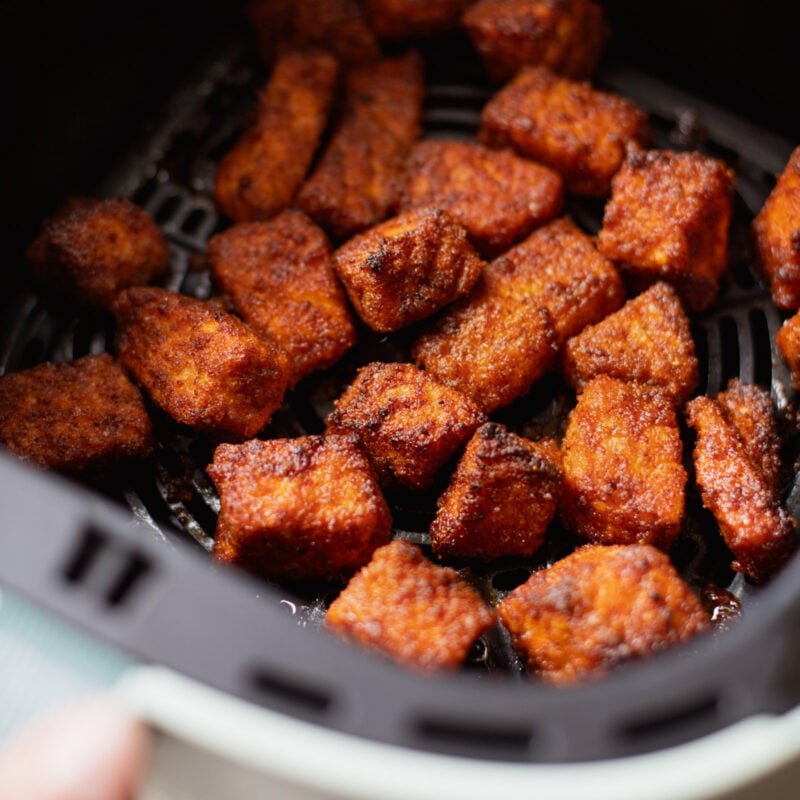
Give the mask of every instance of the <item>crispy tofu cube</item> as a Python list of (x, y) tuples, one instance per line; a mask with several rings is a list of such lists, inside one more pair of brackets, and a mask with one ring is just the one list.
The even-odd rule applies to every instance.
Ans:
[(498, 605), (498, 616), (510, 632), (514, 646), (526, 662), (530, 671), (555, 684), (569, 684), (582, 679), (600, 677), (619, 663), (641, 658), (673, 646), (709, 629), (710, 620), (699, 599), (682, 579), (665, 554), (645, 543), (615, 546), (585, 545), (547, 569), (534, 572), (526, 583), (516, 589)]
[(321, 51), (290, 52), (278, 60), (267, 83), (260, 93), (256, 118), (219, 164), (215, 180), (214, 195), (218, 207), (234, 221), (266, 220), (284, 210), (293, 200), (305, 178), (325, 127), (336, 87), (337, 63), (329, 54)]
[(462, 22), (489, 75), (497, 81), (508, 80), (524, 65), (540, 65), (572, 78), (588, 78), (594, 73), (602, 55), (609, 33), (600, 6), (590, 0), (479, 0), (464, 13)]
[(368, 562), (376, 548), (388, 543), (391, 532), (391, 516), (367, 457), (354, 438), (343, 436), (307, 436), (294, 439), (252, 440), (239, 445), (223, 444), (216, 448), (213, 461), (207, 470), (219, 492), (221, 505), (213, 554), (221, 561), (238, 565), (258, 575), (279, 581), (292, 582), (347, 577)]
[(336, 402), (334, 410), (327, 419), (327, 433), (355, 434), (363, 445), (383, 485), (395, 483), (414, 489), (421, 489), (431, 484), (437, 471), (449, 460), (485, 419), (477, 406), (463, 394), (439, 383), (430, 376), (409, 364), (375, 362), (360, 369), (353, 383)]
[(567, 189), (576, 194), (600, 197), (608, 195), (612, 178), (619, 169), (625, 157), (626, 146), (630, 141), (646, 146), (651, 138), (647, 115), (629, 101), (619, 96), (595, 89), (588, 83), (568, 80), (543, 67), (529, 67), (523, 69), (487, 103), (482, 112), (482, 125), (479, 135), (482, 141), (494, 147), (510, 147), (520, 154), (549, 166), (563, 177)]
[(365, 323), (377, 332), (392, 332), (429, 316), (468, 292), (479, 277), (484, 265), (467, 239), (466, 231), (441, 210), (431, 207), (408, 211), (353, 238), (335, 252), (334, 266), (356, 311)]
[(800, 311), (788, 319), (784, 321), (776, 336), (776, 345), (791, 371), (795, 390), (800, 391)]
[(507, 297), (500, 294), (484, 273), (472, 293), (435, 320), (412, 344), (412, 357), (438, 380), (470, 397), (484, 412), (490, 413), (527, 393), (536, 381), (550, 369), (556, 357), (555, 337), (550, 316), (536, 299)]
[(634, 284), (641, 288), (663, 279), (674, 285), (688, 311), (702, 311), (712, 304), (717, 294), (719, 278), (726, 268), (728, 255), (728, 232), (732, 209), (734, 184), (732, 172), (722, 162), (697, 152), (676, 152), (665, 150), (642, 151), (629, 147), (627, 158), (612, 182), (612, 196), (605, 208), (603, 226), (598, 237), (598, 249), (629, 274)]
[(670, 284), (659, 282), (638, 296), (628, 301), (621, 309), (567, 341), (563, 351), (565, 375), (568, 381), (580, 391), (587, 383), (599, 374), (606, 374), (621, 380), (634, 381), (662, 388), (673, 397), (679, 407), (686, 402), (698, 385), (698, 364), (688, 318), (675, 291)]
[(288, 210), (269, 221), (238, 224), (213, 237), (207, 247), (214, 281), (230, 300), (234, 309), (255, 329), (273, 338), (287, 353), (290, 369), (289, 382), (291, 386), (310, 373), (332, 366), (355, 341), (355, 332), (344, 294), (334, 274), (331, 248), (323, 232), (301, 212)]
[(437, 514), (430, 530), (433, 551), (441, 555), (489, 560), (505, 555), (531, 557), (543, 543), (546, 530), (555, 513), (560, 494), (562, 477), (560, 452), (557, 443), (552, 440), (534, 442), (510, 432), (501, 425), (489, 422), (481, 426), (469, 442), (446, 491), (439, 499)]
[(682, 461), (682, 444), (675, 411), (669, 396), (657, 388), (600, 375), (586, 384), (570, 416), (562, 446), (564, 481), (560, 510), (562, 523), (580, 536), (598, 544), (650, 544), (667, 551), (679, 534), (684, 515), (686, 474)]
[(752, 231), (758, 264), (770, 283), (774, 302), (781, 310), (797, 310), (800, 306), (800, 146), (793, 151), (783, 172), (778, 178), (777, 184), (753, 222)]
[(237, 317), (219, 310), (215, 305), (159, 288), (141, 287), (127, 290), (119, 295), (113, 307), (117, 322), (116, 346), (120, 362), (144, 388), (156, 404), (177, 421), (216, 437), (249, 438), (263, 428), (280, 405), (287, 385), (288, 364), (286, 355), (278, 345), (258, 334)]
[(732, 567), (758, 582), (765, 580), (781, 566), (797, 546), (797, 538), (793, 522), (781, 504), (775, 481), (777, 471), (775, 462), (779, 449), (774, 411), (766, 393), (757, 387), (746, 388), (740, 384), (735, 384), (717, 398), (697, 397), (687, 405), (687, 420), (697, 433), (694, 455), (695, 471), (704, 506), (710, 510), (717, 521), (722, 535), (735, 558)]
[(421, 132), (422, 101), (424, 92), (422, 62), (418, 53), (412, 53), (350, 70), (346, 76), (344, 107), (339, 125), (313, 173), (298, 195), (298, 205), (337, 239), (343, 240), (383, 220), (397, 199), (408, 154)]
[(65, 295), (68, 300), (90, 308), (108, 309), (119, 291), (132, 286), (146, 284), (161, 276), (167, 269), (170, 257), (169, 248), (160, 230), (147, 213), (125, 198), (110, 198), (100, 199), (77, 197), (71, 199), (51, 217), (43, 222), (36, 238), (27, 251), (26, 255), (37, 279), (48, 292)]
[(262, 59), (267, 63), (271, 63), (277, 53), (285, 52), (287, 48), (321, 48), (327, 50), (343, 65), (353, 65), (376, 60), (380, 57), (380, 50), (375, 35), (367, 24), (357, 0), (252, 0), (245, 6), (245, 12), (255, 35)]
[(329, 608), (325, 620), (326, 627), (341, 636), (391, 658), (413, 669), (424, 671), (455, 669), (464, 662), (474, 641), (496, 623), (494, 614), (477, 593), (452, 569), (435, 565), (427, 560), (416, 545), (397, 540), (377, 550), (369, 564), (357, 573)]
[(147, 456), (152, 452), (154, 440), (153, 431), (139, 391), (129, 380), (117, 362), (105, 354), (87, 355), (72, 362), (56, 364), (46, 363), (0, 377), (0, 443), (19, 458), (42, 467), (91, 478), (102, 477), (109, 471), (115, 471)]
[(546, 167), (518, 157), (508, 150), (495, 151), (472, 142), (427, 140), (415, 144), (408, 162), (406, 182), (400, 205), (403, 210), (429, 205), (442, 209), (466, 229), (472, 242), (479, 251), (491, 257), (498, 255), (542, 224), (554, 218), (561, 211), (563, 196), (562, 182), (559, 175)]
[(362, 0), (361, 4), (370, 27), (380, 39), (395, 39), (430, 36), (442, 33), (457, 26), (462, 13), (472, 0), (411, 0)]

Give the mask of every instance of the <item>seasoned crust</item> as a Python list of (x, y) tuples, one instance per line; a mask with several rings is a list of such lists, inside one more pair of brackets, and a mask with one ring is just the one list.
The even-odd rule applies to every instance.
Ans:
[(732, 210), (734, 186), (732, 173), (724, 163), (697, 152), (675, 152), (667, 150), (643, 151), (630, 147), (624, 163), (612, 181), (612, 197), (606, 205), (602, 228), (598, 236), (598, 249), (629, 274), (633, 283), (642, 288), (660, 280), (667, 280), (675, 287), (688, 311), (705, 310), (716, 298), (719, 279), (726, 268), (728, 255), (728, 231)]
[(421, 132), (422, 103), (424, 90), (421, 56), (414, 51), (403, 56), (352, 69), (346, 74), (344, 107), (337, 127), (315, 170), (303, 186), (298, 196), (298, 205), (338, 240), (343, 240), (383, 220), (396, 200), (408, 153)]
[(753, 222), (752, 232), (757, 262), (770, 282), (774, 302), (781, 310), (797, 310), (800, 305), (800, 146), (793, 151), (784, 170), (778, 178), (777, 183)]
[(244, 439), (253, 436), (268, 422), (281, 403), (286, 388), (288, 367), (286, 355), (275, 343), (259, 335), (239, 319), (218, 309), (215, 305), (156, 287), (141, 287), (127, 290), (119, 295), (113, 307), (117, 322), (116, 344), (119, 360), (159, 407), (179, 422), (214, 436)]
[(376, 331), (391, 332), (427, 317), (468, 292), (477, 280), (484, 265), (468, 241), (465, 230), (438, 208), (427, 207), (408, 211), (353, 238), (337, 250), (334, 256), (334, 266), (356, 311), (364, 322)]
[(331, 248), (323, 232), (299, 211), (287, 210), (271, 220), (236, 225), (211, 238), (208, 247), (209, 260), (214, 281), (229, 299), (233, 307), (253, 328), (270, 336), (286, 351), (290, 367), (289, 384), (293, 385), (310, 373), (331, 366), (354, 344), (356, 336), (344, 294), (334, 274)]
[(800, 392), (800, 311), (788, 319), (784, 321), (776, 336), (776, 345), (791, 371), (794, 389)]
[(424, 671), (455, 669), (463, 663), (473, 642), (495, 623), (494, 613), (453, 569), (437, 566), (425, 559), (418, 547), (407, 542), (396, 540), (376, 550), (370, 563), (355, 575), (326, 612), (325, 626), (337, 634), (392, 658), (407, 666)]
[(598, 544), (622, 544), (645, 543), (667, 550), (679, 535), (684, 514), (685, 470), (682, 463), (682, 445), (675, 411), (670, 397), (658, 389), (601, 375), (587, 383), (570, 415), (562, 446), (564, 485), (559, 511), (562, 523), (580, 536)]
[(52, 216), (43, 222), (36, 238), (26, 252), (37, 279), (46, 290), (54, 295), (65, 294), (69, 300), (89, 308), (108, 309), (119, 291), (135, 285), (146, 284), (162, 275), (166, 271), (170, 257), (169, 248), (160, 230), (146, 212), (125, 198), (103, 198), (74, 197), (69, 200)]
[(456, 26), (464, 9), (470, 4), (472, 0), (437, 0), (433, 3), (428, 0), (361, 0), (361, 5), (368, 23), (370, 27), (380, 39), (399, 39), (413, 37), (424, 37), (440, 34)]
[(293, 439), (252, 440), (239, 445), (222, 444), (216, 448), (213, 463), (206, 469), (219, 492), (221, 505), (214, 550), (216, 559), (238, 565), (267, 578), (288, 582), (346, 577), (368, 562), (374, 550), (390, 541), (391, 517), (369, 461), (353, 438), (342, 436), (306, 436)]
[(215, 177), (214, 196), (218, 207), (234, 221), (267, 219), (281, 212), (292, 202), (306, 175), (326, 124), (336, 85), (337, 63), (329, 54), (321, 51), (289, 52), (278, 60), (268, 81), (260, 93), (255, 119), (219, 164)]
[(501, 425), (490, 422), (479, 427), (467, 445), (448, 487), (437, 503), (437, 515), (429, 530), (434, 553), (463, 558), (493, 559), (504, 555), (524, 557), (531, 557), (543, 543), (546, 529), (555, 513), (561, 489), (561, 457), (557, 443), (552, 440), (533, 442), (510, 432)]
[(540, 65), (572, 78), (588, 78), (595, 72), (610, 33), (600, 6), (590, 0), (479, 0), (466, 10), (462, 18), (462, 24), (479, 54), (489, 75), (497, 81), (508, 80), (524, 65)]
[(336, 401), (334, 410), (327, 419), (327, 433), (355, 434), (362, 443), (383, 485), (397, 483), (413, 489), (421, 489), (431, 484), (437, 471), (447, 462), (485, 419), (477, 406), (463, 394), (442, 384), (410, 364), (374, 362), (360, 369), (353, 383)]
[(527, 663), (529, 670), (554, 683), (567, 684), (586, 678), (601, 676), (618, 663), (647, 656), (687, 640), (710, 627), (710, 621), (699, 600), (681, 578), (666, 555), (651, 546), (631, 544), (622, 546), (585, 545), (547, 569), (534, 572), (526, 583), (514, 590), (498, 607), (498, 616), (511, 633), (513, 645)]
[(139, 391), (129, 380), (119, 365), (107, 353), (88, 355), (71, 362), (56, 364), (46, 363), (0, 377), (0, 443), (18, 457), (43, 467), (93, 478), (129, 465), (132, 461), (141, 460), (152, 452), (154, 441), (153, 431)]
[(510, 147), (522, 155), (547, 165), (562, 176), (568, 190), (581, 195), (604, 197), (609, 193), (611, 180), (625, 158), (626, 145), (631, 141), (646, 146), (651, 139), (647, 115), (628, 100), (616, 95), (595, 89), (588, 83), (573, 81), (559, 76), (546, 68), (528, 67), (523, 69), (487, 103), (482, 112), (481, 141), (494, 147)]
[(774, 479), (777, 471), (776, 460), (779, 446), (773, 409), (766, 393), (756, 387), (734, 384), (716, 398), (698, 397), (687, 405), (687, 422), (696, 430), (697, 436), (694, 452), (695, 473), (705, 507), (714, 515), (726, 543), (735, 556), (732, 567), (758, 582), (763, 581), (781, 566), (796, 547), (797, 539), (793, 521), (782, 506)]
[(688, 318), (674, 289), (666, 282), (659, 282), (595, 325), (589, 326), (576, 336), (566, 342), (563, 353), (564, 371), (568, 382), (580, 391), (588, 381), (600, 374), (606, 374), (621, 380), (634, 381), (660, 387), (675, 398), (676, 405), (683, 406), (698, 385), (698, 364)]
[(428, 140), (415, 144), (408, 161), (406, 181), (400, 203), (402, 210), (430, 205), (442, 209), (466, 229), (472, 242), (480, 252), (491, 257), (499, 254), (560, 212), (563, 199), (562, 181), (559, 175), (546, 167), (518, 157), (508, 150), (493, 150), (472, 142)]

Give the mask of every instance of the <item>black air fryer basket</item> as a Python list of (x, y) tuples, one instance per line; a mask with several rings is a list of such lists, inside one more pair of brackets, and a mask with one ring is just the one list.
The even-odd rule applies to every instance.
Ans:
[[(319, 630), (326, 606), (339, 587), (325, 586), (290, 592), (209, 560), (219, 500), (203, 469), (211, 460), (212, 444), (153, 411), (159, 439), (155, 466), (94, 490), (34, 471), (5, 456), (0, 459), (0, 580), (55, 613), (146, 661), (162, 664), (248, 701), (334, 730), (405, 747), (500, 761), (567, 762), (616, 758), (690, 741), (760, 712), (781, 713), (800, 701), (800, 563), (794, 558), (771, 583), (759, 589), (734, 572), (714, 522), (689, 488), (686, 529), (671, 555), (678, 569), (715, 610), (717, 631), (676, 650), (615, 670), (609, 677), (567, 689), (552, 689), (527, 674), (499, 627), (477, 642), (463, 671), (448, 677), (422, 677), (333, 639)], [(768, 387), (780, 412), (789, 466), (796, 454), (792, 381), (773, 344), (782, 319), (754, 268), (748, 227), (787, 161), (791, 144), (782, 138), (630, 66), (642, 42), (616, 41), (595, 83), (631, 98), (649, 113), (658, 146), (702, 150), (729, 163), (737, 177), (730, 264), (718, 302), (692, 322), (701, 371), (700, 393), (715, 394), (733, 377)], [(70, 184), (70, 192), (126, 195), (145, 208), (161, 226), (173, 248), (168, 288), (206, 298), (212, 290), (203, 256), (209, 236), (225, 227), (210, 197), (215, 165), (240, 132), (265, 73), (245, 32), (236, 28), (193, 59), (196, 67), (129, 148), (118, 150), (99, 184)], [(45, 360), (61, 361), (114, 348), (111, 320), (78, 316), (41, 298), (24, 280), (7, 297), (0, 333), (0, 372), (22, 369)], [(427, 137), (473, 137), (492, 87), (463, 39), (454, 37), (423, 47), (428, 87), (423, 126)], [(291, 436), (321, 432), (332, 404), (360, 365), (373, 360), (408, 360), (408, 335), (381, 337), (361, 327), (358, 346), (332, 369), (304, 380), (288, 397), (264, 435)], [(532, 438), (560, 433), (571, 397), (556, 377), (546, 377), (531, 393), (493, 417)], [(461, 564), (485, 598), (495, 603), (536, 569), (561, 557), (576, 543), (557, 530), (534, 561), (497, 561), (488, 567)], [(441, 485), (422, 496), (390, 495), (396, 536), (429, 547), (427, 532)], [(603, 204), (569, 198), (566, 211), (588, 232), (597, 232)], [(619, 16), (623, 36), (634, 27), (620, 3), (608, 3), (609, 14)], [(791, 485), (786, 497), (791, 513), (800, 516), (800, 493)], [(10, 257), (19, 273), (25, 271), (19, 246)]]

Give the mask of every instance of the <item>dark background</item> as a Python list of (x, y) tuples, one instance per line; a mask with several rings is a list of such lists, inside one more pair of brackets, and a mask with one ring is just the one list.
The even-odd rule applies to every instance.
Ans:
[[(4, 280), (20, 269), (19, 250), (31, 237), (38, 221), (69, 193), (89, 192), (142, 126), (157, 113), (163, 102), (225, 29), (243, 26), (236, 3), (138, 0), (135, 4), (92, 1), (46, 2), (39, 0), (6, 0), (0, 4), (0, 53), (5, 81), (0, 162), (4, 187), (0, 207)], [(663, 3), (607, 1), (603, 4), (613, 31), (609, 53), (800, 143), (798, 40), (798, 12), (783, 0), (737, 3), (724, 0), (681, 0)]]

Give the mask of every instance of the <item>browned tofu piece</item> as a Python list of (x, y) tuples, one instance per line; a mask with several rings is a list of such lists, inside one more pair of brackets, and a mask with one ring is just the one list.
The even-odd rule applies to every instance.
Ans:
[(116, 344), (119, 360), (157, 405), (177, 421), (217, 437), (247, 439), (263, 428), (280, 405), (287, 385), (288, 364), (286, 355), (278, 345), (257, 333), (238, 318), (221, 310), (215, 305), (159, 288), (142, 287), (127, 290), (119, 295), (113, 307), (117, 322)]
[(150, 455), (153, 447), (153, 431), (139, 391), (129, 380), (117, 362), (105, 354), (84, 356), (73, 362), (54, 364), (47, 363), (0, 377), (0, 443), (18, 457), (37, 465), (71, 474), (98, 477)]
[(37, 279), (47, 291), (55, 295), (65, 295), (68, 300), (91, 308), (107, 309), (118, 292), (128, 287), (150, 283), (166, 271), (170, 257), (169, 248), (160, 230), (146, 212), (125, 198), (109, 198), (101, 199), (77, 197), (71, 199), (51, 217), (44, 221), (35, 240), (28, 249), (27, 254)]
[(350, 65), (373, 61), (381, 56), (375, 35), (365, 21), (357, 0), (251, 0), (244, 9), (255, 35), (262, 59), (270, 64), (277, 53), (283, 52), (288, 48), (318, 47), (327, 50), (342, 64)]
[(431, 484), (437, 471), (447, 462), (485, 419), (477, 406), (461, 393), (439, 383), (430, 376), (409, 364), (375, 362), (360, 369), (353, 383), (336, 402), (334, 411), (327, 418), (327, 433), (354, 434), (359, 438), (375, 468), (382, 484), (397, 483), (413, 489), (421, 489)]
[(619, 663), (648, 656), (682, 642), (710, 628), (710, 620), (700, 601), (682, 579), (665, 554), (645, 543), (615, 546), (585, 545), (547, 569), (534, 572), (526, 583), (514, 590), (498, 607), (498, 615), (510, 632), (514, 646), (526, 662), (529, 670), (556, 684), (568, 684), (582, 679), (599, 677)]
[(438, 208), (426, 207), (406, 212), (354, 237), (337, 250), (334, 256), (334, 266), (356, 311), (364, 322), (376, 331), (391, 332), (427, 317), (469, 292), (485, 266), (467, 239), (466, 230)]
[(566, 76), (576, 78), (588, 78), (593, 74), (601, 58), (609, 33), (600, 6), (590, 0), (480, 0), (464, 12), (462, 22), (487, 71), (495, 80), (502, 81), (510, 78), (524, 65), (541, 65)]
[(496, 151), (472, 142), (428, 140), (415, 144), (408, 162), (406, 183), (400, 204), (402, 210), (430, 205), (442, 209), (466, 229), (472, 242), (479, 251), (491, 257), (498, 255), (542, 224), (554, 218), (562, 209), (563, 189), (560, 176), (546, 167), (518, 157), (508, 150)]
[(770, 282), (774, 302), (782, 310), (797, 310), (800, 306), (800, 146), (793, 151), (783, 172), (779, 177), (776, 185), (753, 222), (752, 231), (758, 264)]
[(679, 534), (684, 514), (684, 495), (687, 476), (682, 463), (682, 444), (675, 411), (669, 396), (657, 388), (600, 375), (587, 383), (570, 415), (562, 446), (564, 481), (560, 510), (562, 523), (577, 534), (597, 544), (650, 544), (667, 551)]
[(425, 558), (417, 546), (397, 540), (377, 550), (369, 564), (357, 573), (329, 608), (325, 620), (326, 627), (347, 639), (374, 650), (414, 669), (426, 671), (456, 668), (464, 662), (474, 641), (495, 623), (495, 615), (477, 593), (452, 569), (435, 565)]
[(267, 219), (281, 212), (292, 202), (306, 175), (326, 124), (336, 84), (337, 64), (330, 55), (322, 51), (291, 52), (278, 59), (268, 82), (260, 94), (256, 118), (219, 164), (215, 180), (214, 195), (217, 205), (227, 216), (236, 221)]
[(799, 312), (783, 322), (776, 336), (776, 345), (791, 371), (795, 390), (800, 391), (800, 312)]
[(239, 445), (223, 444), (216, 448), (213, 463), (206, 469), (219, 492), (221, 505), (213, 554), (218, 560), (238, 565), (256, 574), (272, 579), (289, 582), (347, 577), (369, 561), (375, 549), (389, 541), (393, 521), (367, 457), (354, 438), (343, 436), (307, 436), (294, 439), (252, 440)]
[(289, 384), (293, 385), (311, 372), (329, 367), (355, 342), (355, 333), (344, 294), (335, 277), (330, 246), (323, 232), (301, 212), (288, 210), (269, 221), (240, 223), (215, 236), (209, 242), (208, 251), (212, 274), (216, 283), (229, 298), (235, 310), (255, 329), (272, 337), (287, 353), (290, 371)]
[(562, 176), (568, 190), (581, 195), (604, 197), (609, 193), (611, 180), (625, 158), (626, 146), (630, 141), (645, 145), (651, 140), (647, 115), (633, 104), (622, 97), (592, 88), (590, 84), (562, 78), (546, 68), (529, 67), (523, 69), (487, 103), (482, 112), (481, 140), (494, 147), (510, 147), (519, 153), (549, 166)]
[(697, 433), (694, 456), (696, 478), (704, 504), (714, 515), (724, 539), (734, 556), (733, 568), (758, 582), (765, 580), (781, 566), (797, 546), (797, 538), (794, 523), (782, 506), (774, 479), (775, 459), (779, 447), (773, 410), (768, 396), (756, 397), (762, 390), (735, 385), (716, 399), (700, 396), (687, 405), (687, 420)]
[(380, 39), (394, 39), (435, 35), (456, 27), (462, 13), (472, 0), (396, 0), (362, 0), (361, 4), (370, 27)]
[(644, 151), (629, 147), (627, 158), (612, 181), (612, 196), (605, 208), (603, 226), (598, 237), (598, 250), (628, 272), (634, 284), (643, 287), (664, 279), (674, 285), (688, 310), (700, 312), (712, 304), (718, 291), (718, 282), (727, 265), (728, 249), (728, 232), (732, 209), (734, 184), (732, 172), (722, 162), (697, 152)]
[(345, 239), (383, 220), (397, 199), (408, 153), (420, 134), (423, 94), (422, 61), (418, 53), (412, 52), (401, 57), (384, 60), (349, 71), (346, 76), (344, 107), (338, 127), (315, 170), (299, 192), (298, 201), (301, 208), (338, 239)]
[(536, 381), (551, 368), (557, 353), (551, 317), (536, 298), (518, 298), (501, 295), (490, 278), (484, 272), (473, 292), (439, 317), (412, 344), (412, 357), (438, 380), (470, 397), (484, 412), (490, 413), (527, 393)]
[(438, 554), (463, 558), (493, 559), (504, 555), (526, 557), (532, 556), (543, 543), (546, 530), (555, 513), (560, 494), (562, 477), (560, 452), (557, 443), (552, 440), (534, 442), (510, 432), (501, 425), (490, 422), (480, 426), (469, 442), (446, 491), (439, 499), (437, 515), (430, 529), (433, 551)]
[(621, 380), (634, 381), (659, 387), (671, 395), (679, 407), (686, 402), (698, 385), (698, 364), (688, 318), (675, 291), (670, 284), (659, 282), (638, 296), (628, 301), (621, 309), (567, 341), (564, 350), (564, 371), (568, 381), (580, 391), (588, 381), (600, 374), (606, 374)]

